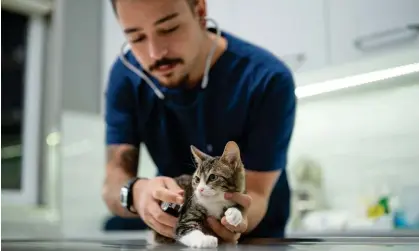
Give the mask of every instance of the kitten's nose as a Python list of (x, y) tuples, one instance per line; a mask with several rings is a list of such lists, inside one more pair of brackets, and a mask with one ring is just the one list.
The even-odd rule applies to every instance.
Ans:
[(200, 188), (199, 191), (202, 193), (204, 190), (204, 188)]

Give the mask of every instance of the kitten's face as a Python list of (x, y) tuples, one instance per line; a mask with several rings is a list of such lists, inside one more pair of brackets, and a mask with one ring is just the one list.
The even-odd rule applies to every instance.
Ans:
[(228, 142), (222, 155), (218, 157), (212, 157), (200, 151), (192, 146), (191, 150), (197, 164), (197, 168), (193, 176), (192, 185), (196, 196), (201, 199), (224, 199), (224, 192), (243, 192), (245, 187), (245, 171), (240, 156), (240, 151), (236, 143), (232, 142)]

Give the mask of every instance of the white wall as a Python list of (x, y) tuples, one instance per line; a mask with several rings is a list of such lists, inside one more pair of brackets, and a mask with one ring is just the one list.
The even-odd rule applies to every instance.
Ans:
[[(62, 181), (62, 221), (64, 235), (69, 236), (82, 236), (85, 234), (93, 234), (98, 232), (107, 217), (110, 215), (105, 206), (101, 198), (101, 191), (104, 178), (106, 152), (105, 143), (103, 118), (97, 115), (85, 114), (70, 112), (63, 113), (63, 134)], [(154, 176), (154, 165), (145, 150), (142, 146), (140, 160), (140, 175), (144, 177), (150, 177)]]
[[(419, 139), (419, 112), (415, 111), (419, 104), (419, 76), (414, 80), (405, 80), (399, 83), (394, 83), (401, 85), (379, 90), (369, 91), (301, 103), (298, 110), (296, 127), (290, 154), (290, 158), (292, 162), (302, 156), (309, 156), (317, 162), (323, 169), (326, 197), (331, 207), (345, 209), (353, 207), (354, 203), (359, 203), (369, 193), (386, 186), (397, 193), (402, 187), (415, 184), (419, 186)], [(413, 85), (405, 85), (407, 81)]]
[[(102, 35), (103, 44), (102, 49), (102, 63), (103, 71), (102, 77), (103, 91), (105, 91), (109, 75), (109, 71), (116, 59), (119, 55), (121, 50), (122, 45), (125, 41), (125, 37), (112, 8), (111, 4), (108, 1), (107, 4), (103, 4), (102, 7), (103, 16), (102, 17), (103, 26)], [(104, 100), (102, 100), (102, 109), (104, 109)]]
[[(80, 112), (76, 112), (65, 110), (62, 116), (62, 125), (63, 137), (62, 135), (63, 155), (61, 161), (62, 183), (61, 181), (62, 189), (61, 205), (62, 211), (62, 228), (64, 236), (76, 236), (97, 235), (104, 222), (110, 215), (101, 199), (101, 191), (105, 168), (105, 143), (104, 119), (101, 115), (97, 115)], [(102, 95), (105, 89), (109, 68), (119, 52), (120, 44), (123, 40), (123, 35), (116, 21), (111, 7), (108, 1), (96, 0), (92, 5), (102, 8), (101, 15), (101, 36), (102, 46), (98, 45), (101, 50), (100, 58), (102, 62), (100, 66), (102, 75), (99, 77), (101, 82)], [(146, 177), (150, 177), (154, 175), (154, 167), (147, 152), (142, 147), (140, 159), (140, 175)], [(84, 6), (83, 2), (82, 4), (77, 7)], [(103, 98), (101, 104), (103, 109)], [(69, 95), (65, 93), (62, 95)]]
[(102, 39), (103, 43), (102, 48), (102, 75), (103, 89), (105, 90), (108, 78), (109, 70), (119, 53), (123, 42), (124, 42), (124, 36), (122, 30), (117, 21), (112, 8), (108, 0), (105, 4), (102, 5), (102, 13), (103, 11), (102, 20), (103, 25), (102, 34)]

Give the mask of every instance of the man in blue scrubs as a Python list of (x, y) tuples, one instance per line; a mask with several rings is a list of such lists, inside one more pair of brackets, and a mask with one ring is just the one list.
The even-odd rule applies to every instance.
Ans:
[[(191, 144), (210, 155), (221, 155), (227, 141), (235, 141), (239, 145), (247, 174), (247, 195), (241, 196), (233, 193), (232, 199), (248, 208), (243, 223), (236, 227), (226, 224), (224, 219), (220, 222), (209, 221), (213, 229), (227, 242), (248, 237), (283, 237), (286, 223), (289, 216), (290, 194), (286, 173), (287, 153), (293, 129), (296, 106), (293, 77), (284, 64), (269, 52), (222, 30), (222, 38), (216, 38), (215, 30), (206, 28), (206, 6), (204, 0), (111, 0), (116, 16), (132, 49), (124, 55), (128, 61), (147, 75), (164, 95), (164, 99), (160, 99), (148, 84), (118, 59), (114, 63), (110, 72), (106, 96), (106, 141), (108, 149), (108, 158), (103, 193), (103, 198), (111, 212), (121, 217), (137, 218), (164, 235), (173, 237), (173, 229), (176, 218), (160, 210), (159, 201), (182, 203), (180, 189), (171, 178), (183, 174), (190, 174), (194, 171), (190, 148)], [(157, 177), (152, 179), (136, 178), (140, 143), (144, 143), (158, 169)], [(201, 86), (207, 57), (214, 42), (216, 47), (209, 74), (209, 81), (206, 87)], [(124, 195), (124, 203), (120, 204), (120, 191), (125, 186)]]

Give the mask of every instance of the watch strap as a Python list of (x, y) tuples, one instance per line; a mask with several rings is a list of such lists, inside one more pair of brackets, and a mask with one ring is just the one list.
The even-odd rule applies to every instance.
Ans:
[(138, 177), (132, 177), (121, 189), (121, 198), (120, 196), (121, 204), (122, 206), (132, 213), (137, 214), (137, 213), (133, 208), (133, 187), (136, 182), (141, 179)]

